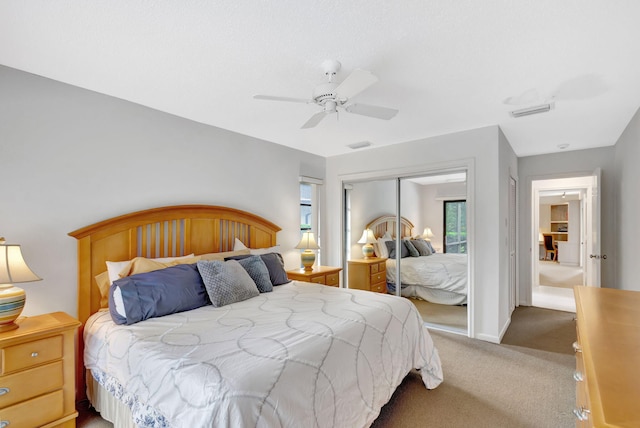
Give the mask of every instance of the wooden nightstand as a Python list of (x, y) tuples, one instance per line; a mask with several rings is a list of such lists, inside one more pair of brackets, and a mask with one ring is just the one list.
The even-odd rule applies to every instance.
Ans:
[(302, 269), (291, 270), (287, 271), (288, 278), (292, 280), (315, 283), (338, 287), (339, 285), (339, 273), (343, 269), (339, 267), (319, 266), (314, 266), (313, 271), (306, 271)]
[(76, 426), (76, 418), (78, 414), (75, 407), (75, 333), (81, 323), (63, 312), (23, 318), (16, 321), (20, 328), (0, 334), (0, 426), (21, 427), (33, 427), (38, 426), (71, 428)]
[(359, 289), (383, 293), (387, 293), (386, 278), (386, 259), (382, 258), (372, 258), (368, 259), (348, 260), (348, 288), (353, 289)]

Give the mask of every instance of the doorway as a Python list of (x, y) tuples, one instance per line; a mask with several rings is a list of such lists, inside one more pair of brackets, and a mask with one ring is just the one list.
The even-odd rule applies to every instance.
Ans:
[(533, 306), (566, 311), (575, 312), (573, 286), (600, 286), (599, 264), (594, 260), (599, 251), (600, 208), (598, 191), (599, 173), (597, 169), (593, 176), (540, 180), (532, 180), (532, 210), (531, 241), (532, 289), (531, 300)]

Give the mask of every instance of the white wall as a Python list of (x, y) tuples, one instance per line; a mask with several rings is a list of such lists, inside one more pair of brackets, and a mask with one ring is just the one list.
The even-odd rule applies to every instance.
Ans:
[[(506, 310), (499, 308), (501, 289), (507, 286), (500, 272), (500, 255), (503, 248), (499, 241), (501, 237), (500, 225), (507, 202), (501, 202), (509, 194), (500, 192), (500, 180), (505, 175), (500, 171), (504, 166), (499, 151), (500, 130), (496, 125), (479, 129), (466, 131), (390, 146), (364, 150), (327, 159), (326, 183), (327, 201), (327, 218), (334, 219), (341, 218), (342, 207), (340, 198), (343, 181), (402, 175), (416, 175), (421, 172), (438, 171), (455, 168), (460, 171), (460, 165), (470, 165), (469, 187), (475, 190), (475, 200), (468, 195), (468, 207), (470, 219), (469, 236), (472, 254), (470, 262), (475, 268), (473, 283), (473, 320), (474, 336), (485, 340), (498, 342), (505, 323), (499, 319)], [(341, 247), (342, 225), (340, 221), (326, 225), (324, 241), (330, 248), (328, 262), (335, 265), (341, 263)], [(473, 246), (477, 243), (479, 251), (473, 251)], [(502, 144), (508, 144), (505, 139)]]
[(519, 184), (519, 252), (518, 256), (519, 274), (520, 304), (531, 305), (531, 258), (530, 237), (532, 201), (531, 190), (532, 181), (550, 179), (589, 176), (599, 166), (602, 170), (601, 203), (601, 253), (607, 255), (608, 259), (601, 263), (602, 281), (602, 286), (611, 286), (616, 283), (615, 276), (616, 251), (615, 247), (616, 237), (614, 224), (615, 212), (614, 204), (616, 189), (616, 168), (614, 164), (614, 147), (580, 150), (518, 158)]
[(640, 270), (638, 260), (638, 245), (640, 241), (640, 199), (638, 195), (638, 186), (640, 182), (640, 108), (631, 120), (615, 146), (615, 157), (614, 162), (616, 174), (615, 178), (617, 190), (616, 199), (616, 211), (614, 232), (617, 238), (614, 243), (616, 256), (614, 265), (618, 276), (611, 286), (615, 288), (640, 291)]
[(0, 66), (0, 155), (4, 179), (1, 186), (0, 233), (8, 242), (21, 244), (26, 261), (44, 281), (22, 284), (28, 295), (24, 316), (60, 310), (76, 316), (76, 240), (67, 236), (68, 232), (120, 214), (159, 206), (181, 204), (207, 204), (228, 206), (258, 214), (283, 228), (277, 238), (282, 247), (289, 269), (299, 265), (299, 253), (293, 249), (299, 239), (299, 175), (324, 178), (325, 159), (321, 157), (190, 121), (121, 100)]

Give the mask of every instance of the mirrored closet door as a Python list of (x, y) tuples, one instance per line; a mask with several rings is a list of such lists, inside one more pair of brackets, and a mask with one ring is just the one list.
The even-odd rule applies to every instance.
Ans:
[[(466, 334), (468, 330), (467, 319), (468, 261), (466, 234), (466, 171), (457, 171), (445, 173), (345, 183), (345, 262), (348, 287), (402, 295), (414, 302), (427, 325)], [(370, 256), (371, 246), (374, 253)]]

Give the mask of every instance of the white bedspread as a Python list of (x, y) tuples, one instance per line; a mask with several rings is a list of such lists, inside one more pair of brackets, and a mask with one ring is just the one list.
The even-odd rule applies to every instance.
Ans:
[(414, 305), (404, 298), (357, 290), (348, 290), (307, 283), (292, 282), (249, 300), (220, 308), (210, 306), (141, 322), (131, 326), (116, 326), (106, 311), (94, 314), (85, 325), (85, 365), (90, 369), (107, 374), (107, 378), (127, 391), (126, 395), (155, 409), (165, 420), (161, 423), (146, 415), (138, 415), (137, 422), (142, 426), (157, 426), (163, 423), (173, 427), (365, 427), (370, 425), (406, 375), (413, 368), (420, 369), (426, 388), (435, 388), (444, 379), (438, 353)]
[[(467, 262), (468, 256), (464, 254), (442, 253), (435, 253), (429, 256), (413, 257), (406, 257), (401, 259), (401, 279), (402, 289), (401, 294), (406, 297), (417, 297), (437, 303), (446, 304), (462, 304), (467, 303), (468, 288), (467, 283)], [(395, 285), (396, 271), (396, 259), (388, 259), (386, 263), (387, 271), (387, 282)]]

